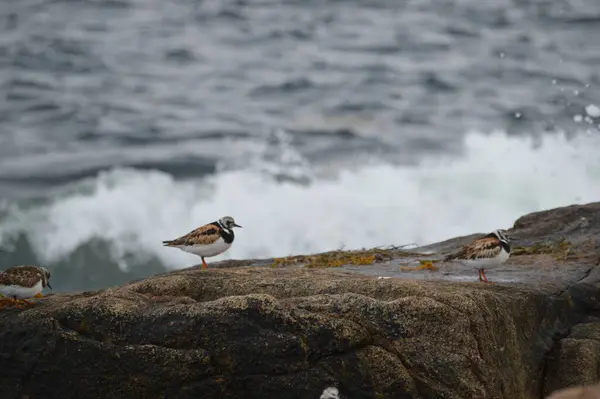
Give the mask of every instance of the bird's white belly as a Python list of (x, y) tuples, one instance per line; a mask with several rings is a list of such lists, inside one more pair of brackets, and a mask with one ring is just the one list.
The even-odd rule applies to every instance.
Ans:
[(493, 268), (501, 265), (507, 261), (510, 255), (503, 248), (495, 258), (464, 260), (462, 261), (464, 264), (478, 268)]
[(41, 280), (37, 284), (30, 288), (14, 285), (0, 285), (0, 294), (6, 297), (13, 298), (22, 299), (31, 298), (40, 293), (43, 289)]
[(218, 255), (224, 252), (230, 248), (231, 244), (225, 243), (222, 237), (213, 243), (203, 245), (181, 246), (179, 247), (181, 250), (189, 253), (204, 257), (210, 257)]

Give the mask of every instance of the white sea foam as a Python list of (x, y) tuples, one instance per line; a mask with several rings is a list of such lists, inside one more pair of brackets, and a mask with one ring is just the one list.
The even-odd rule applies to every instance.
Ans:
[(594, 104), (590, 104), (584, 108), (587, 114), (591, 117), (596, 118), (600, 117), (600, 107), (599, 107)]
[(167, 267), (180, 268), (199, 263), (199, 258), (161, 245), (161, 241), (181, 235), (197, 226), (225, 215), (232, 215), (243, 228), (236, 231), (236, 241), (229, 251), (214, 259), (279, 256), (328, 250), (342, 247), (353, 248), (412, 243), (425, 244), (459, 235), (510, 227), (516, 218), (528, 212), (576, 203), (600, 201), (600, 137), (592, 135), (580, 135), (568, 140), (564, 135), (547, 136), (539, 143), (498, 133), (487, 135), (472, 133), (465, 136), (465, 151), (462, 157), (425, 157), (419, 166), (368, 165), (353, 171), (343, 171), (335, 178), (315, 180), (306, 185), (277, 181), (252, 169), (223, 171), (207, 179), (190, 181), (176, 181), (166, 173), (125, 169), (112, 170), (86, 182), (45, 206), (29, 209), (15, 209), (0, 228), (0, 244), (19, 232), (25, 233), (42, 262), (58, 262), (94, 237), (111, 241), (114, 259), (124, 259), (126, 254), (132, 254), (142, 261), (150, 256), (158, 257)]

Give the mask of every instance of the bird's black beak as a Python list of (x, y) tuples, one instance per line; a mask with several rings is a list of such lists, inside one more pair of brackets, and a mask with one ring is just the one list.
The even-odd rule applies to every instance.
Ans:
[(243, 227), (239, 225), (234, 223), (233, 226), (236, 227), (241, 228)]

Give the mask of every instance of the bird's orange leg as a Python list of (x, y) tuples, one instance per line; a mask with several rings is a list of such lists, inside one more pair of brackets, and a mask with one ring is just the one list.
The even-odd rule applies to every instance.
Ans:
[(482, 275), (483, 276), (483, 280), (480, 281), (484, 281), (482, 282), (489, 284), (496, 284), (488, 280), (486, 275), (485, 274), (484, 269), (480, 269), (480, 280)]
[(201, 257), (203, 266), (203, 270), (204, 269), (208, 268), (208, 266), (204, 258), (205, 257)]
[(0, 308), (5, 308), (3, 307), (14, 305), (15, 303), (16, 302), (12, 299), (7, 297), (0, 297)]
[(13, 307), (14, 306), (17, 308), (22, 309), (26, 307), (27, 306), (32, 306), (35, 304), (24, 299), (15, 299), (13, 303)]
[(2, 308), (8, 306), (13, 306), (20, 309), (27, 305), (34, 305), (34, 304), (30, 302), (23, 299), (19, 299), (4, 297), (5, 298), (0, 298), (0, 308)]

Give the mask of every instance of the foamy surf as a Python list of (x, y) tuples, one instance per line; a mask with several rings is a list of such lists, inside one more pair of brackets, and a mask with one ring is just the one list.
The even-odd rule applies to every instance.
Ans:
[(199, 263), (199, 258), (161, 245), (161, 241), (179, 236), (200, 225), (230, 214), (245, 228), (236, 231), (236, 241), (229, 251), (207, 262), (230, 258), (266, 257), (323, 251), (342, 247), (354, 248), (415, 243), (422, 245), (454, 236), (510, 227), (516, 218), (528, 212), (576, 203), (596, 202), (600, 197), (600, 136), (582, 134), (569, 139), (563, 134), (549, 135), (534, 143), (531, 138), (513, 137), (498, 132), (488, 135), (474, 133), (466, 135), (464, 153), (459, 157), (424, 157), (418, 166), (373, 164), (339, 172), (335, 178), (314, 178), (307, 184), (279, 181), (254, 169), (230, 170), (199, 180), (178, 181), (159, 171), (116, 169), (100, 173), (97, 177), (80, 182), (49, 203), (33, 207), (8, 203), (6, 218), (0, 226), (0, 244), (9, 246), (17, 235), (24, 234), (40, 262), (51, 264), (66, 259), (78, 248), (98, 238), (109, 243), (111, 258), (125, 269), (133, 262), (139, 263), (157, 257), (167, 268), (180, 268)]

